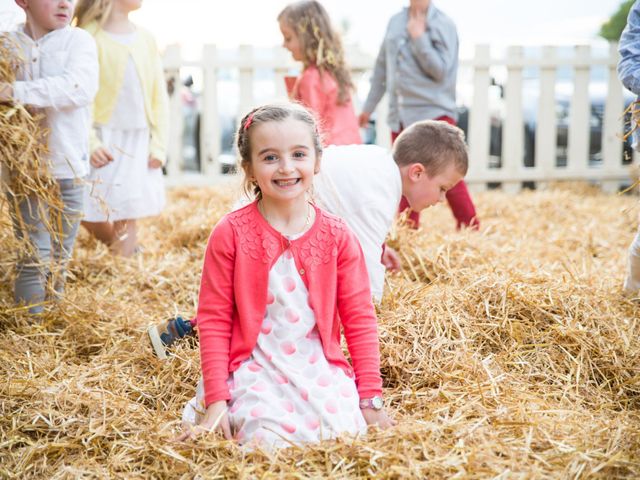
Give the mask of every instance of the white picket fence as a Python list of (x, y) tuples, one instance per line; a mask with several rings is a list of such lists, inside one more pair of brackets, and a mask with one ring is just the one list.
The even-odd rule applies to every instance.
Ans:
[[(470, 164), (467, 181), (477, 191), (499, 182), (506, 191), (518, 191), (524, 182), (533, 182), (542, 187), (548, 182), (564, 180), (597, 181), (605, 190), (612, 191), (629, 182), (629, 166), (623, 164), (622, 115), (624, 108), (623, 89), (616, 75), (617, 54), (616, 45), (611, 44), (608, 56), (594, 56), (589, 46), (576, 46), (573, 58), (559, 58), (556, 47), (544, 47), (541, 57), (529, 58), (524, 56), (522, 47), (509, 47), (506, 56), (494, 57), (488, 45), (476, 46), (473, 58), (460, 60), (461, 69), (471, 69), (471, 85), (463, 85), (472, 91), (468, 129)], [(231, 59), (223, 59), (214, 45), (205, 45), (200, 62), (182, 60), (180, 48), (172, 45), (165, 50), (164, 61), (166, 75), (176, 88), (170, 100), (170, 133), (168, 151), (167, 181), (170, 185), (191, 184), (217, 184), (230, 176), (222, 175), (219, 160), (221, 145), (219, 118), (219, 73), (223, 70), (236, 70), (238, 83), (237, 118), (241, 117), (256, 104), (254, 93), (257, 71), (272, 70), (274, 83), (271, 101), (286, 99), (284, 77), (297, 66), (284, 49), (276, 48), (271, 58), (256, 57), (251, 46), (240, 46), (238, 55)], [(182, 69), (201, 69), (202, 87), (200, 102), (200, 172), (187, 172), (183, 167), (183, 125), (182, 100), (179, 91)], [(601, 162), (589, 162), (591, 129), (590, 70), (596, 66), (604, 67), (607, 72), (607, 89), (601, 141)], [(537, 108), (534, 167), (526, 167), (524, 163), (525, 141), (523, 99), (523, 70), (530, 67), (538, 68)], [(558, 128), (556, 94), (556, 78), (558, 67), (573, 69), (569, 114), (566, 165), (556, 166), (556, 137)], [(502, 153), (500, 162), (490, 155), (491, 117), (494, 106), (489, 104), (493, 73), (497, 68), (507, 72), (501, 102), (504, 116), (502, 124)], [(349, 49), (347, 57), (355, 78), (370, 74), (373, 64), (373, 58)], [(379, 103), (376, 126), (377, 140), (380, 145), (389, 146), (390, 133), (386, 123), (387, 102), (385, 98)]]

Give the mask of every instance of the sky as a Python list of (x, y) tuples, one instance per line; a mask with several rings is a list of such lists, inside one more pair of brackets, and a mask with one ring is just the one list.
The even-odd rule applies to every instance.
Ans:
[[(622, 0), (433, 0), (435, 4), (452, 18), (457, 24), (463, 54), (477, 44), (483, 43), (497, 46), (514, 45), (565, 45), (597, 41), (597, 32), (600, 26), (617, 8)], [(267, 47), (281, 44), (281, 37), (276, 19), (278, 13), (288, 2), (284, 0), (145, 0), (141, 9), (133, 14), (131, 19), (154, 32), (161, 47), (174, 43), (180, 43), (187, 57), (197, 58), (203, 44), (212, 43), (222, 48), (236, 47), (241, 44)], [(335, 26), (349, 24), (344, 43), (358, 44), (364, 51), (373, 55), (377, 52), (390, 16), (408, 4), (408, 0), (323, 0)], [(13, 0), (0, 0), (0, 28), (5, 29), (11, 25), (23, 20), (24, 16)]]

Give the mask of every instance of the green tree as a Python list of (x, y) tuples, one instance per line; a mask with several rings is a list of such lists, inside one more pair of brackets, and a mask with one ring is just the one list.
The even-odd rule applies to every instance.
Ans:
[(634, 0), (626, 0), (621, 4), (619, 8), (611, 17), (607, 22), (602, 25), (599, 34), (602, 37), (610, 41), (618, 41), (625, 26), (630, 8), (634, 2)]

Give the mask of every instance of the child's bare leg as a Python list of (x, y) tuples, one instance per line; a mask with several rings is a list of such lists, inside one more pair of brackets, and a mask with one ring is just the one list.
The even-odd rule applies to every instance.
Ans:
[(114, 227), (112, 222), (91, 222), (83, 221), (82, 224), (96, 239), (108, 246), (111, 246), (116, 239), (114, 231)]
[(128, 220), (123, 220), (114, 222), (114, 232), (116, 238), (113, 245), (115, 252), (123, 256), (128, 257), (133, 255), (137, 246), (137, 224), (135, 219), (130, 219)]

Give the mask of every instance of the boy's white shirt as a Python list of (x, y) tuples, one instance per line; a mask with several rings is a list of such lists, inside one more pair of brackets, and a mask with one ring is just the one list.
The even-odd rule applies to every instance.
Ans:
[[(383, 296), (385, 268), (381, 261), (383, 246), (395, 219), (402, 194), (401, 172), (389, 151), (376, 145), (348, 145), (346, 146), (330, 146), (325, 149), (321, 160), (320, 173), (314, 177), (313, 190), (313, 198), (321, 208), (345, 220), (356, 236), (362, 248), (370, 280), (371, 293), (374, 300), (380, 301)], [(235, 202), (231, 210), (236, 210), (247, 204), (251, 200), (244, 196)]]
[(319, 173), (314, 180), (314, 196), (320, 207), (344, 219), (355, 234), (362, 247), (369, 275), (372, 295), (375, 300), (379, 301), (383, 295), (385, 267), (381, 263), (383, 245), (395, 219), (402, 194), (402, 184), (399, 168), (388, 150), (374, 145), (350, 145), (346, 146), (330, 146), (324, 150)]
[(92, 124), (91, 107), (95, 95), (98, 89), (99, 69), (96, 44), (92, 36), (83, 30), (70, 26), (50, 32), (36, 41), (26, 34), (22, 25), (16, 30), (8, 33), (9, 38), (15, 41), (21, 49), (20, 53), (24, 58), (24, 69), (18, 72), (17, 81), (13, 84), (15, 101), (21, 104), (42, 109), (46, 117), (46, 126), (49, 130), (49, 150), (53, 177), (60, 179), (85, 177), (89, 171), (89, 132)]

